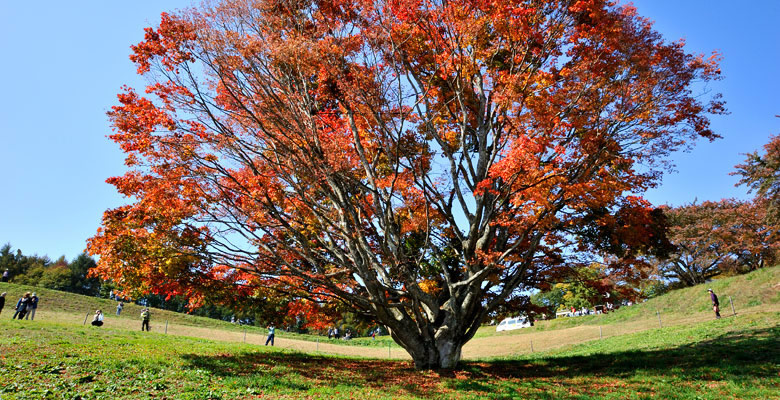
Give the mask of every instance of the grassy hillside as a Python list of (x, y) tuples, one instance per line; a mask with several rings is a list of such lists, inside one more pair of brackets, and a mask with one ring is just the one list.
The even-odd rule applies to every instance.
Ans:
[[(641, 304), (622, 308), (610, 314), (569, 318), (562, 318), (550, 321), (538, 321), (535, 327), (526, 329), (497, 333), (492, 325), (484, 327), (476, 334), (476, 339), (483, 338), (533, 334), (547, 331), (590, 326), (597, 330), (602, 325), (607, 333), (611, 325), (621, 330), (610, 330), (620, 334), (654, 327), (656, 311), (660, 312), (664, 324), (670, 325), (691, 323), (690, 316), (711, 312), (707, 288), (713, 288), (720, 298), (724, 315), (730, 315), (729, 295), (733, 300), (737, 311), (777, 310), (780, 305), (780, 266), (759, 270), (748, 274), (718, 280), (708, 284), (674, 291)], [(103, 310), (112, 323), (123, 322), (126, 327), (136, 329), (135, 325), (140, 324), (139, 315), (142, 307), (127, 303), (121, 317), (115, 317), (116, 301), (34, 287), (4, 283), (0, 283), (0, 292), (8, 291), (7, 302), (3, 315), (13, 312), (12, 308), (18, 298), (26, 291), (36, 291), (41, 298), (38, 319), (47, 317), (46, 312), (62, 313), (57, 320), (62, 322), (66, 317), (74, 323), (82, 323), (87, 313), (91, 314), (98, 308)], [(186, 327), (211, 328), (240, 334), (245, 331), (262, 336), (266, 330), (260, 327), (242, 327), (227, 322), (152, 308), (153, 320), (153, 329), (164, 329), (165, 322)], [(378, 337), (377, 340), (358, 338), (349, 342), (339, 341), (341, 345), (400, 348), (388, 337)], [(309, 341), (325, 340), (318, 336), (293, 334), (277, 330), (277, 336)], [(648, 320), (647, 326), (635, 325), (639, 320)], [(624, 329), (629, 323), (635, 323), (633, 327)]]
[(658, 311), (663, 321), (672, 322), (697, 314), (712, 312), (710, 299), (707, 289), (711, 287), (720, 299), (722, 315), (732, 315), (729, 296), (733, 301), (737, 314), (749, 308), (753, 311), (758, 311), (764, 308), (768, 310), (777, 310), (780, 305), (780, 265), (755, 271), (748, 274), (720, 279), (706, 284), (675, 290), (664, 295), (629, 307), (623, 307), (611, 313), (600, 315), (564, 318), (547, 321), (538, 321), (535, 327), (500, 333), (495, 332), (495, 327), (482, 327), (476, 337), (483, 337), (499, 335), (519, 335), (548, 330), (563, 329), (580, 326), (602, 326), (620, 324), (645, 319), (655, 319)]
[[(38, 313), (49, 311), (85, 316), (86, 312), (92, 314), (96, 309), (100, 309), (108, 316), (115, 317), (116, 307), (118, 302), (113, 300), (88, 296), (37, 287), (7, 283), (0, 283), (0, 292), (8, 292), (6, 306), (2, 313), (13, 312), (13, 308), (21, 295), (26, 292), (36, 292), (39, 298), (39, 304)], [(152, 308), (153, 317), (157, 320), (162, 321), (167, 320), (173, 323), (184, 325), (215, 327), (230, 329), (233, 324), (209, 318), (198, 317), (186, 314)], [(139, 320), (140, 312), (144, 307), (130, 303), (125, 303), (123, 311), (119, 318)]]
[(355, 359), (306, 354), (265, 347), (114, 329), (93, 328), (42, 321), (34, 323), (0, 318), (0, 399), (253, 399), (264, 398), (287, 399), (518, 399), (722, 399), (726, 398), (765, 399), (776, 397), (780, 383), (777, 372), (780, 361), (780, 313), (756, 313), (748, 316), (652, 330), (549, 352), (498, 360), (466, 363), (457, 371), (425, 372), (413, 371), (409, 362)]
[[(7, 292), (6, 305), (0, 316), (10, 318), (17, 300), (26, 292), (36, 292), (40, 299), (35, 320), (55, 320), (59, 322), (69, 321), (74, 324), (82, 324), (86, 316), (88, 324), (96, 309), (101, 309), (106, 316), (108, 325), (118, 325), (133, 329), (140, 329), (140, 313), (144, 307), (126, 302), (120, 317), (115, 316), (117, 302), (109, 299), (99, 298), (37, 287), (0, 282), (0, 292)], [(164, 330), (166, 323), (172, 328), (177, 325), (180, 329), (173, 334), (187, 334), (187, 327), (210, 329), (234, 332), (240, 336), (244, 332), (257, 335), (265, 335), (267, 331), (264, 327), (242, 326), (224, 321), (154, 308), (151, 308), (153, 330)], [(400, 349), (388, 336), (377, 340), (330, 341), (341, 345), (364, 346)], [(326, 339), (318, 336), (291, 333), (276, 329), (276, 336), (313, 342)]]

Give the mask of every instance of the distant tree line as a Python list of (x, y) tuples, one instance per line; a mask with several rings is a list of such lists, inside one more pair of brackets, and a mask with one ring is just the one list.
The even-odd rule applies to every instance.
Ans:
[(356, 334), (365, 335), (377, 326), (375, 322), (360, 315), (341, 308), (329, 310), (325, 313), (313, 313), (312, 310), (298, 309), (291, 312), (285, 298), (270, 296), (258, 296), (250, 301), (243, 300), (225, 301), (223, 297), (218, 301), (208, 302), (194, 309), (188, 308), (190, 302), (188, 298), (181, 296), (171, 296), (164, 294), (146, 294), (124, 298), (113, 294), (120, 293), (120, 288), (113, 282), (89, 276), (88, 271), (96, 265), (95, 259), (84, 252), (69, 262), (64, 255), (54, 260), (45, 255), (24, 255), (21, 249), (14, 250), (9, 242), (0, 248), (0, 274), (8, 269), (11, 283), (34, 286), (91, 296), (129, 301), (152, 307), (199, 316), (244, 324), (264, 326), (272, 323), (286, 330), (302, 333), (311, 331), (311, 320), (316, 318), (321, 319), (314, 330), (323, 333), (331, 326), (337, 326), (343, 330), (349, 329)]
[[(19, 248), (14, 252), (10, 244), (5, 244), (0, 249), (0, 272), (9, 270), (10, 282), (21, 284), (37, 286), (92, 296), (99, 296), (103, 285), (100, 279), (87, 277), (88, 270), (96, 265), (95, 259), (83, 253), (70, 262), (63, 256), (53, 261), (47, 256), (31, 255), (24, 255)], [(109, 297), (107, 292), (104, 297)]]
[[(9, 282), (17, 284), (35, 286), (85, 295), (105, 298), (109, 298), (119, 288), (112, 282), (89, 276), (88, 271), (96, 265), (96, 261), (84, 252), (69, 262), (64, 255), (54, 260), (45, 255), (24, 255), (21, 249), (14, 250), (9, 242), (0, 247), (0, 273), (9, 270)], [(220, 305), (209, 305), (193, 310), (187, 310), (188, 299), (177, 296), (170, 297), (157, 294), (151, 294), (142, 296), (134, 297), (132, 301), (154, 307), (179, 312), (189, 312), (194, 315), (224, 320), (230, 320), (235, 317), (246, 323), (253, 323), (259, 319), (254, 313), (242, 312), (236, 317), (236, 311), (228, 307)]]

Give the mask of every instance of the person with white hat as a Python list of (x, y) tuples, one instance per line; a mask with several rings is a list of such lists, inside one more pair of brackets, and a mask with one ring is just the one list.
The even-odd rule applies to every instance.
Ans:
[(36, 293), (34, 292), (33, 292), (30, 298), (30, 300), (27, 306), (27, 312), (25, 315), (25, 319), (34, 320), (35, 314), (37, 310), (39, 299)]
[(708, 291), (710, 295), (713, 306), (713, 309), (715, 313), (716, 319), (720, 319), (721, 317), (720, 313), (719, 312), (719, 303), (717, 295), (712, 291), (711, 287)]

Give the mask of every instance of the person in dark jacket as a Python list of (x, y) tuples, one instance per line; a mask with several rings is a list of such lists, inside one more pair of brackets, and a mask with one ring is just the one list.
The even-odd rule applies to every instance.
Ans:
[(35, 315), (37, 308), (39, 299), (36, 294), (37, 293), (32, 293), (32, 294), (28, 303), (27, 310), (27, 312), (25, 316), (25, 319), (34, 320)]
[(31, 295), (29, 291), (23, 295), (23, 297), (19, 299), (15, 308), (16, 311), (12, 319), (17, 318), (20, 320), (23, 319), (26, 314), (28, 305), (29, 304)]
[(143, 330), (150, 331), (150, 325), (149, 327), (150, 317), (150, 312), (148, 308), (144, 308), (141, 313), (142, 322), (142, 326), (141, 331), (145, 331)]
[(0, 294), (0, 313), (1, 313), (4, 307), (6, 299), (6, 292), (4, 292)]
[(713, 309), (715, 313), (716, 319), (720, 319), (721, 317), (719, 310), (719, 301), (717, 296), (713, 291), (712, 289), (708, 289), (711, 299), (713, 305)]

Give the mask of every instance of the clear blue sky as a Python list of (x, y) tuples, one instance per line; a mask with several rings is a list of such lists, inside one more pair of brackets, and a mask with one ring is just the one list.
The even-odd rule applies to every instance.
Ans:
[[(143, 86), (128, 58), (130, 45), (142, 40), (144, 27), (158, 24), (160, 12), (189, 6), (190, 0), (81, 1), (70, 2), (50, 1), (46, 2), (0, 1), (0, 204), (0, 244), (8, 242), (25, 253), (72, 259), (85, 249), (85, 240), (95, 233), (104, 210), (125, 202), (104, 179), (124, 172), (123, 156), (116, 145), (105, 137), (111, 131), (104, 113), (114, 104), (121, 85)], [(665, 176), (661, 187), (650, 192), (647, 197), (655, 204), (679, 205), (695, 200), (715, 200), (725, 197), (747, 198), (744, 188), (734, 188), (735, 178), (728, 175), (744, 158), (742, 154), (759, 149), (771, 135), (780, 133), (780, 92), (780, 35), (777, 29), (780, 18), (780, 0), (761, 0), (747, 3), (723, 0), (639, 0), (634, 2), (640, 14), (656, 21), (656, 28), (669, 40), (685, 38), (690, 52), (721, 51), (725, 58), (721, 64), (725, 79), (711, 87), (723, 93), (731, 114), (713, 119), (713, 128), (724, 138), (714, 143), (700, 142), (691, 153), (674, 155), (678, 173)]]

